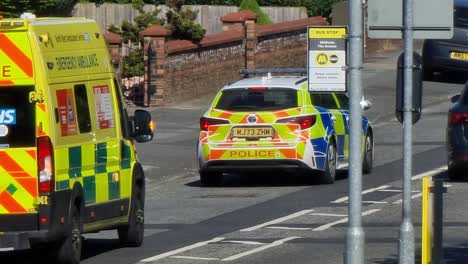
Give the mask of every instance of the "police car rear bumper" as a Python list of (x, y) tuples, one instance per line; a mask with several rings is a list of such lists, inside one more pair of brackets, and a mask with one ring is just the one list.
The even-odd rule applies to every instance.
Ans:
[(217, 160), (207, 161), (200, 169), (200, 171), (214, 171), (229, 172), (250, 171), (273, 170), (308, 170), (312, 169), (311, 167), (300, 160), (286, 159), (278, 159), (274, 160)]
[(19, 232), (12, 232), (0, 233), (0, 251), (22, 250), (31, 248), (31, 242), (35, 240), (45, 240), (49, 232), (45, 231), (21, 231)]

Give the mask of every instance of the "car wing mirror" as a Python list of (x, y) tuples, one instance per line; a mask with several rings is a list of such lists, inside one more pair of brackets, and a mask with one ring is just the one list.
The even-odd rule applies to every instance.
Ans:
[(136, 109), (134, 115), (132, 118), (132, 135), (134, 139), (138, 142), (147, 142), (153, 139), (153, 131), (155, 127), (154, 122), (152, 121), (150, 113), (147, 111), (139, 109)]
[(450, 101), (453, 103), (454, 103), (458, 102), (461, 96), (462, 95), (458, 94), (456, 95), (452, 97), (451, 97)]
[(366, 100), (363, 98), (360, 103), (360, 105), (363, 111), (364, 109), (364, 111), (370, 109), (372, 104), (371, 103), (369, 100)]

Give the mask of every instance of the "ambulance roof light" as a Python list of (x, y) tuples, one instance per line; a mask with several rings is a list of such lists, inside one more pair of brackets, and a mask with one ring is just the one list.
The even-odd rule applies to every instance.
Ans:
[(36, 16), (32, 13), (28, 12), (24, 12), (26, 13), (21, 14), (20, 18), (23, 19), (31, 20), (36, 18)]

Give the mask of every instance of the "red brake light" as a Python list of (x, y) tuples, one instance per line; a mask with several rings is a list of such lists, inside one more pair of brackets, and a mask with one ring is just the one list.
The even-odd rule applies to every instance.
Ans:
[(461, 123), (466, 119), (468, 119), (468, 113), (449, 113), (448, 116), (448, 122), (450, 126), (453, 126)]
[(310, 116), (303, 116), (287, 118), (276, 121), (278, 123), (282, 123), (299, 124), (301, 129), (301, 130), (306, 129), (311, 127), (315, 124), (316, 120), (316, 116), (314, 115)]
[(247, 89), (249, 90), (258, 91), (262, 91), (267, 89), (267, 87), (251, 87)]
[(39, 191), (42, 193), (48, 193), (54, 191), (55, 187), (54, 168), (54, 160), (53, 149), (51, 141), (48, 136), (37, 137), (37, 161), (39, 180)]
[(213, 125), (228, 124), (229, 124), (229, 122), (228, 120), (209, 118), (205, 117), (201, 117), (200, 120), (200, 129), (204, 131), (207, 131), (209, 126)]

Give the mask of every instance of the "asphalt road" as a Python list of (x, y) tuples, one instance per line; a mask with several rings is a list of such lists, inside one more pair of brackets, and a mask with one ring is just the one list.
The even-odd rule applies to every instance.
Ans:
[[(344, 263), (345, 237), (347, 229), (348, 181), (346, 173), (340, 174), (340, 179), (332, 185), (309, 184), (302, 178), (284, 174), (231, 175), (225, 179), (222, 187), (203, 188), (198, 181), (195, 146), (198, 133), (198, 119), (213, 97), (207, 97), (182, 104), (161, 108), (152, 109), (152, 114), (157, 123), (156, 137), (151, 143), (137, 145), (139, 157), (144, 166), (147, 177), (147, 192), (144, 245), (139, 248), (119, 248), (115, 230), (86, 235), (83, 263), (163, 263), (167, 264), (204, 263)], [(374, 104), (366, 114), (375, 125), (375, 168), (372, 173), (363, 177), (363, 224), (365, 235), (365, 263), (387, 264), (398, 263), (399, 232), (401, 219), (402, 161), (402, 126), (394, 119), (396, 52), (368, 58), (364, 68), (364, 96)], [(413, 141), (412, 219), (415, 229), (416, 263), (420, 263), (421, 223), (421, 177), (434, 174), (443, 176), (446, 172), (445, 137), (445, 128), (450, 97), (461, 90), (462, 84), (438, 83), (424, 83), (424, 109), (421, 120), (414, 126)], [(468, 257), (468, 211), (464, 202), (468, 195), (465, 190), (468, 186), (468, 181), (462, 180), (455, 182), (445, 182), (449, 192), (444, 195), (444, 252), (446, 263), (465, 263), (464, 258)], [(0, 253), (1, 260), (31, 263), (37, 260), (31, 252)]]

